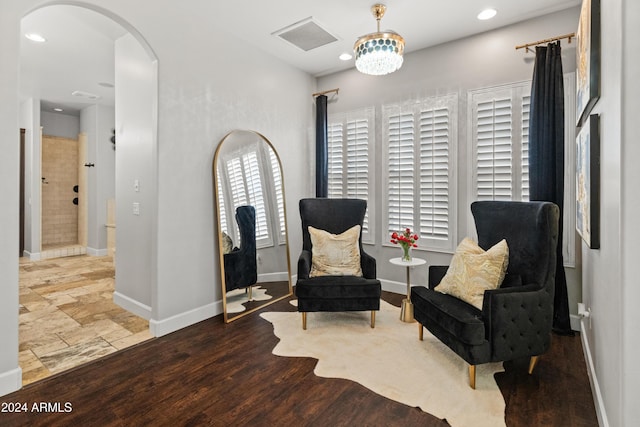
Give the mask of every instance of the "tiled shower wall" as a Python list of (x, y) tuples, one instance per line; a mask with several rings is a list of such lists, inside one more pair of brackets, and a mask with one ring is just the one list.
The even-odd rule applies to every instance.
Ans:
[(80, 195), (74, 192), (74, 186), (79, 184), (78, 179), (78, 140), (43, 135), (42, 143), (42, 249), (53, 246), (74, 245), (78, 243), (78, 206), (73, 203), (73, 199)]

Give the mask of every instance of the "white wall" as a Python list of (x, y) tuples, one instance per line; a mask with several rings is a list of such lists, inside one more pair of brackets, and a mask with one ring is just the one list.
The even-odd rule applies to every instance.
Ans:
[[(579, 7), (563, 11), (405, 55), (403, 67), (395, 73), (380, 77), (366, 76), (353, 69), (323, 77), (318, 80), (318, 91), (340, 88), (339, 96), (330, 99), (328, 107), (330, 113), (347, 111), (373, 105), (377, 110), (376, 120), (378, 128), (381, 119), (380, 108), (382, 104), (420, 99), (430, 96), (457, 93), (459, 100), (457, 186), (459, 192), (458, 203), (457, 242), (475, 231), (470, 229), (468, 185), (469, 177), (467, 171), (472, 170), (468, 157), (469, 151), (467, 144), (467, 110), (466, 99), (468, 90), (523, 81), (532, 79), (534, 55), (523, 50), (515, 51), (515, 45), (521, 44), (576, 31)], [(402, 269), (390, 267), (386, 260), (399, 255), (399, 249), (368, 245), (364, 249), (378, 259), (378, 277), (389, 282), (385, 289), (406, 292), (404, 273)], [(576, 303), (581, 299), (580, 267), (578, 263), (576, 268), (566, 268), (569, 297), (569, 307), (572, 313), (577, 313)], [(565, 39), (562, 43), (563, 72), (575, 71), (575, 41), (569, 45)], [(426, 258), (430, 265), (448, 265), (451, 254), (430, 252), (424, 253), (419, 250), (414, 252), (415, 256)], [(378, 176), (375, 183), (375, 200), (370, 209), (382, 210), (382, 177)], [(414, 284), (427, 282), (427, 267), (418, 267), (412, 272), (411, 279)], [(383, 230), (382, 215), (378, 214), (376, 220), (376, 230)], [(378, 236), (377, 241), (386, 241), (386, 236)], [(382, 142), (382, 137), (378, 134), (375, 141)], [(379, 154), (376, 162), (382, 162)]]
[(639, 157), (636, 126), (640, 92), (637, 76), (640, 68), (639, 51), (640, 30), (637, 25), (640, 8), (635, 0), (601, 0), (602, 32), (601, 97), (592, 112), (600, 114), (601, 133), (601, 249), (593, 250), (582, 244), (583, 274), (583, 295), (586, 306), (591, 309), (591, 319), (583, 321), (583, 340), (596, 390), (597, 408), (602, 426), (634, 426), (640, 417), (640, 408), (637, 403), (640, 395), (640, 373), (637, 360), (640, 355), (640, 337), (637, 326), (639, 319), (637, 305), (640, 296), (638, 281), (640, 274), (638, 242), (640, 238), (637, 215), (640, 206), (637, 188), (640, 178), (637, 164)]
[[(156, 170), (157, 164), (156, 145), (156, 110), (157, 86), (156, 63), (132, 35), (127, 34), (116, 41), (115, 56), (116, 114), (115, 118), (117, 147), (116, 154), (116, 264), (115, 301), (147, 319), (151, 318), (152, 291), (155, 281), (155, 260), (153, 256), (156, 246)], [(133, 204), (139, 205), (139, 215), (133, 213)], [(133, 307), (128, 306), (122, 299), (134, 303)], [(135, 181), (139, 184), (138, 189), (134, 188)]]
[(41, 246), (41, 139), (40, 112), (40, 99), (28, 98), (22, 102), (20, 106), (19, 119), (20, 127), (25, 129), (25, 232), (25, 240), (24, 255), (31, 259), (36, 260), (40, 258)]
[(80, 130), (80, 118), (77, 116), (59, 113), (45, 111), (41, 111), (40, 114), (41, 125), (43, 129), (43, 134), (46, 135), (55, 136), (77, 140)]
[(0, 50), (4, 59), (0, 62), (0, 99), (4, 100), (0, 105), (0, 148), (3, 154), (0, 158), (0, 193), (3, 202), (0, 209), (0, 269), (0, 341), (1, 345), (0, 356), (0, 395), (6, 394), (21, 387), (21, 370), (18, 364), (18, 261), (19, 199), (18, 195), (19, 159), (19, 115), (17, 90), (18, 84), (18, 66), (19, 26), (18, 11), (22, 8), (15, 5), (4, 5), (0, 6)]
[(107, 247), (107, 238), (105, 225), (107, 221), (107, 200), (115, 197), (115, 152), (111, 143), (112, 129), (115, 129), (115, 111), (114, 107), (99, 105), (92, 105), (81, 110), (80, 117), (80, 131), (87, 134), (87, 155), (86, 162), (96, 164), (91, 168), (87, 168), (87, 203), (88, 210), (87, 253), (94, 255), (106, 255)]
[(640, 157), (640, 145), (638, 141), (637, 118), (640, 111), (640, 81), (638, 77), (640, 70), (640, 28), (637, 21), (640, 16), (640, 2), (633, 0), (622, 0), (622, 88), (622, 139), (621, 156), (622, 168), (621, 183), (622, 221), (621, 246), (622, 281), (623, 321), (621, 338), (622, 342), (622, 364), (624, 376), (622, 388), (622, 417), (624, 425), (631, 425), (640, 419), (640, 406), (637, 401), (640, 396), (640, 365), (637, 360), (640, 356), (640, 334), (637, 326), (640, 322), (640, 316), (637, 303), (640, 299), (640, 286), (638, 286), (640, 274), (640, 251), (637, 244), (640, 240), (640, 223), (637, 219), (640, 211), (640, 198), (638, 194), (638, 185), (640, 181), (640, 169), (637, 164)]
[[(208, 39), (197, 38), (196, 28), (212, 28), (208, 11), (215, 13), (210, 7), (198, 2), (206, 10), (195, 14), (184, 13), (174, 14), (151, 31), (144, 32), (159, 58), (160, 83), (159, 138), (158, 294), (153, 309), (158, 328), (162, 330), (174, 321), (176, 325), (188, 318), (193, 319), (219, 312), (221, 296), (217, 255), (217, 245), (215, 241), (212, 169), (213, 156), (218, 143), (228, 131), (238, 128), (259, 131), (272, 142), (282, 161), (286, 195), (291, 252), (296, 258), (302, 244), (297, 201), (310, 193), (308, 164), (310, 140), (308, 136), (312, 115), (314, 79), (304, 73), (294, 69), (240, 41), (223, 34), (211, 33)], [(181, 37), (167, 41), (166, 27), (180, 28)], [(216, 40), (216, 50), (211, 49), (211, 40)], [(183, 39), (189, 39), (189, 49), (185, 48)], [(189, 311), (189, 316), (179, 316)]]

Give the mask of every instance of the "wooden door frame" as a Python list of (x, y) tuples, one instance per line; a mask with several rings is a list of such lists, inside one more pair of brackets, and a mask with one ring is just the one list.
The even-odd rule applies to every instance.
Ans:
[(20, 186), (19, 195), (19, 256), (22, 257), (24, 253), (25, 243), (25, 135), (26, 131), (24, 128), (20, 128), (20, 169), (19, 188)]

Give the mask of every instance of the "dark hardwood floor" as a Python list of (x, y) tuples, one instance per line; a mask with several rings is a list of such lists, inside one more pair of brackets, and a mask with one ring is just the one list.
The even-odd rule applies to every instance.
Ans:
[[(203, 425), (226, 426), (234, 425), (277, 426), (447, 426), (446, 422), (414, 408), (386, 399), (351, 381), (316, 377), (313, 373), (315, 359), (277, 357), (270, 353), (277, 342), (270, 323), (259, 317), (258, 312), (225, 325), (220, 316), (108, 356), (94, 362), (32, 384), (15, 393), (1, 397), (2, 410), (15, 410), (18, 405), (25, 404), (29, 412), (0, 412), (0, 426), (199, 426)], [(533, 375), (527, 375), (527, 360), (505, 363), (505, 372), (495, 376), (506, 402), (506, 422), (508, 426), (598, 426), (579, 336), (574, 337), (554, 336), (551, 350), (542, 357)], [(383, 298), (398, 307), (403, 296), (384, 292)], [(270, 306), (267, 310), (295, 310), (286, 300)], [(49, 412), (33, 412), (41, 402), (47, 403)]]

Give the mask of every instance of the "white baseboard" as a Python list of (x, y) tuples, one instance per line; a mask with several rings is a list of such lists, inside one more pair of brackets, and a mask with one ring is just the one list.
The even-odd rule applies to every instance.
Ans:
[(581, 320), (582, 318), (578, 315), (572, 315), (574, 314), (570, 315), (570, 325), (572, 330), (575, 331), (581, 331), (582, 329)]
[(118, 305), (128, 311), (147, 320), (151, 319), (152, 313), (151, 307), (150, 307), (135, 300), (116, 291), (115, 291), (113, 295), (113, 301)]
[(288, 274), (285, 270), (285, 272), (277, 272), (271, 273), (259, 274), (257, 279), (258, 283), (265, 282), (269, 282), (288, 281)]
[(22, 389), (22, 369), (18, 367), (14, 369), (0, 374), (0, 396), (3, 396), (18, 390)]
[(101, 256), (107, 256), (108, 254), (108, 249), (104, 248), (105, 249), (98, 249), (87, 247), (86, 246), (86, 251), (87, 255), (92, 256), (100, 257)]
[[(599, 426), (604, 427), (609, 427), (605, 406), (602, 395), (597, 378), (587, 335), (585, 332), (580, 333), (584, 355), (587, 366), (587, 371), (591, 386)], [(580, 321), (581, 331), (586, 330), (585, 325), (585, 319), (581, 318)]]
[(218, 301), (213, 303), (205, 305), (189, 311), (172, 316), (166, 319), (159, 320), (153, 319), (149, 320), (151, 334), (156, 337), (160, 337), (207, 319), (222, 313), (222, 301)]
[(24, 249), (23, 254), (24, 257), (28, 257), (30, 261), (40, 261), (41, 259), (41, 253), (35, 252), (35, 254), (25, 250)]
[(382, 286), (382, 290), (399, 294), (406, 295), (407, 293), (407, 286), (406, 282), (400, 282), (383, 279), (379, 279)]

